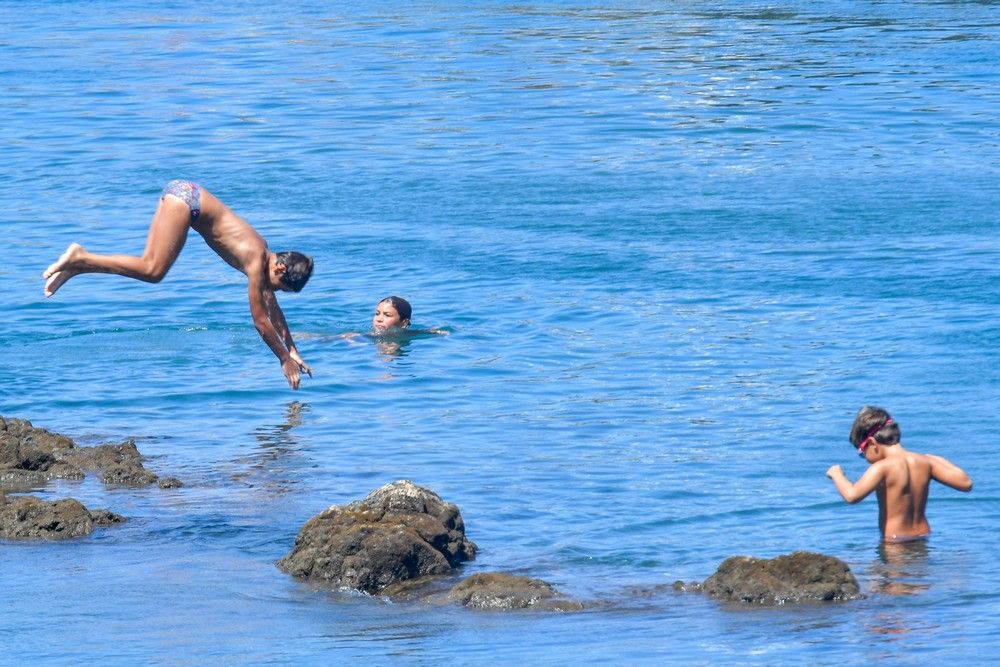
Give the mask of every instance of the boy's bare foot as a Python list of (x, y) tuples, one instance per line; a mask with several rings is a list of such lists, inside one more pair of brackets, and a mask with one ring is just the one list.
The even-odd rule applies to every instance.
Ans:
[(60, 257), (43, 272), (43, 278), (49, 278), (54, 274), (62, 270), (74, 257), (83, 247), (77, 243), (71, 243)]
[(73, 276), (76, 272), (66, 268), (82, 250), (82, 246), (72, 242), (56, 262), (49, 266), (43, 274), (43, 278), (47, 279), (44, 290), (45, 297), (50, 297), (58, 290), (60, 286)]

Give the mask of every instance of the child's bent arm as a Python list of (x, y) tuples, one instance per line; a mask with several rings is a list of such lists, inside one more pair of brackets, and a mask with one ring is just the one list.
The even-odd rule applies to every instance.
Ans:
[(960, 491), (967, 492), (972, 490), (973, 483), (970, 477), (960, 468), (941, 456), (927, 454), (926, 457), (931, 461), (931, 475), (933, 479), (945, 485)]
[(873, 463), (857, 482), (852, 484), (846, 477), (839, 465), (835, 465), (828, 469), (827, 474), (833, 481), (839, 493), (846, 502), (853, 504), (861, 501), (877, 488), (878, 484), (884, 480), (883, 466)]

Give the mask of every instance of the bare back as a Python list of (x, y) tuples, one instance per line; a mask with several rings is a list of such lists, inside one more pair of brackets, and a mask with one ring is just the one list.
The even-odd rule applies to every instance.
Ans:
[(876, 490), (880, 510), (879, 523), (884, 538), (888, 540), (903, 540), (926, 536), (932, 531), (925, 515), (930, 482), (932, 478), (932, 463), (926, 455), (902, 450), (895, 456), (891, 456), (875, 464), (883, 467), (884, 478)]
[(962, 492), (972, 491), (972, 479), (960, 468), (941, 456), (932, 454), (922, 454), (905, 450), (901, 444), (880, 443), (870, 436), (858, 449), (870, 466), (854, 484), (845, 476), (840, 465), (833, 465), (826, 471), (843, 499), (852, 504), (858, 503), (875, 491), (879, 506), (879, 525), (884, 541), (904, 541), (926, 537), (931, 531), (925, 513), (931, 479)]
[(223, 203), (203, 188), (201, 194), (201, 214), (191, 225), (204, 239), (211, 248), (231, 266), (249, 276), (262, 270), (261, 261), (266, 258), (267, 246), (263, 237), (244, 220), (233, 212)]

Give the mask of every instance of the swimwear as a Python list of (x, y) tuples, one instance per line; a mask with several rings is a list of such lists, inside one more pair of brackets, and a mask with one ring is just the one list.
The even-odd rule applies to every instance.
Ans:
[(176, 197), (182, 200), (190, 209), (190, 218), (192, 222), (196, 221), (200, 214), (200, 205), (201, 195), (199, 186), (193, 182), (176, 179), (169, 182), (161, 193), (161, 199), (168, 194)]

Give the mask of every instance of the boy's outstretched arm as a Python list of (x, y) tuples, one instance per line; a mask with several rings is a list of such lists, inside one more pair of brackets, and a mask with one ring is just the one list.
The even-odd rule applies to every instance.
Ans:
[(884, 478), (884, 467), (876, 463), (871, 465), (858, 481), (852, 484), (845, 476), (839, 464), (831, 466), (826, 473), (833, 481), (838, 491), (844, 500), (851, 504), (855, 504), (863, 499), (876, 489), (878, 485)]
[(959, 467), (953, 464), (943, 457), (935, 455), (927, 454), (926, 457), (931, 461), (931, 475), (933, 479), (945, 485), (960, 491), (967, 492), (972, 490), (973, 483), (970, 477)]
[(265, 303), (271, 322), (293, 360), (299, 364), (300, 370), (312, 377), (311, 370), (301, 357), (298, 352), (286, 320), (278, 303), (276, 295), (272, 292), (266, 290), (264, 293)]
[(247, 267), (249, 305), (255, 327), (264, 341), (282, 364), (282, 370), (291, 388), (298, 389), (300, 382), (300, 363), (292, 357), (274, 326), (267, 304), (265, 294), (272, 291), (267, 285), (265, 272), (267, 264), (265, 260), (262, 266)]

